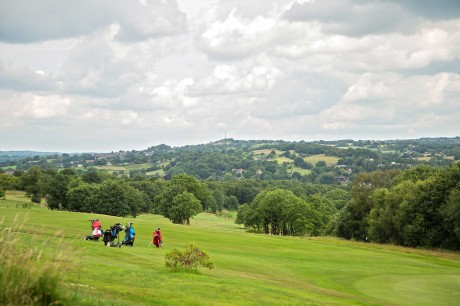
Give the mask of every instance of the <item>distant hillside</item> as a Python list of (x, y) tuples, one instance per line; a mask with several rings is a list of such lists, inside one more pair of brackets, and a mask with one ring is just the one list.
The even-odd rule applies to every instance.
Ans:
[(163, 177), (167, 179), (178, 173), (187, 173), (203, 180), (212, 178), (220, 180), (235, 178), (255, 178), (264, 180), (279, 179), (291, 179), (324, 184), (346, 184), (359, 173), (390, 169), (406, 169), (418, 164), (426, 164), (443, 167), (460, 159), (460, 137), (452, 138), (427, 138), (403, 140), (349, 140), (300, 142), (278, 140), (245, 140), (225, 139), (205, 144), (174, 147), (164, 144), (149, 147), (144, 150), (123, 151), (106, 153), (87, 153), (63, 154), (54, 152), (10, 151), (0, 152), (0, 169), (22, 171), (38, 164), (42, 169), (53, 168), (74, 168), (77, 172), (100, 171), (116, 176), (124, 176)]
[(39, 156), (48, 156), (57, 154), (61, 154), (57, 152), (49, 152), (29, 151), (0, 151), (0, 161), (15, 160), (22, 159), (30, 157)]

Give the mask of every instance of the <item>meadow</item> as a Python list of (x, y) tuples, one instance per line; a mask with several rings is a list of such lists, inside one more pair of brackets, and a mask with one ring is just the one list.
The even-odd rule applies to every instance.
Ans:
[(310, 156), (304, 158), (305, 161), (315, 165), (317, 162), (322, 161), (327, 162), (325, 163), (329, 165), (333, 165), (337, 164), (337, 163), (340, 158), (335, 156), (328, 156), (324, 154), (319, 154)]
[[(248, 233), (241, 226), (235, 225), (231, 219), (203, 213), (191, 220), (191, 226), (176, 225), (158, 215), (142, 215), (134, 219), (99, 215), (49, 210), (45, 207), (33, 205), (29, 210), (21, 205), (30, 201), (21, 193), (7, 193), (7, 200), (0, 200), (0, 217), (2, 228), (11, 227), (19, 236), (18, 244), (43, 251), (37, 266), (44, 262), (64, 260), (66, 270), (63, 274), (64, 289), (79, 298), (82, 304), (96, 305), (335, 305), (458, 305), (460, 300), (460, 253), (432, 251), (349, 241), (328, 237), (315, 238), (270, 236)], [(174, 248), (184, 249), (185, 245), (192, 242), (208, 252), (215, 266), (213, 270), (200, 269), (198, 273), (171, 272), (165, 267), (164, 254)], [(117, 222), (124, 224), (132, 221), (136, 231), (135, 247), (105, 247), (102, 242), (85, 241), (84, 236), (90, 233), (90, 219), (100, 218), (104, 229)], [(148, 247), (155, 227), (161, 227), (164, 238), (163, 248)]]

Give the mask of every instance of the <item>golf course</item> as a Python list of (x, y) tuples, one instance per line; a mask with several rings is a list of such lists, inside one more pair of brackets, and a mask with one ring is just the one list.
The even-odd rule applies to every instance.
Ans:
[[(0, 226), (3, 240), (14, 236), (14, 248), (26, 252), (36, 250), (39, 255), (33, 262), (38, 268), (53, 262), (60, 271), (62, 290), (75, 298), (76, 304), (89, 305), (460, 305), (460, 254), (455, 252), (434, 251), (351, 241), (328, 237), (294, 237), (274, 236), (248, 233), (231, 219), (205, 213), (201, 213), (192, 219), (190, 225), (177, 225), (158, 215), (143, 214), (135, 218), (120, 218), (111, 216), (48, 210), (45, 206), (33, 205), (29, 207), (30, 199), (18, 192), (10, 192), (0, 202)], [(195, 273), (170, 271), (165, 265), (165, 254), (175, 248), (183, 250), (190, 243), (207, 252), (215, 267), (211, 270), (201, 268)], [(136, 232), (136, 239), (133, 247), (106, 247), (102, 241), (88, 241), (83, 238), (91, 233), (89, 220), (99, 218), (104, 230), (118, 222), (123, 225), (132, 221)], [(163, 234), (163, 248), (157, 248), (150, 244), (153, 230), (160, 226)]]

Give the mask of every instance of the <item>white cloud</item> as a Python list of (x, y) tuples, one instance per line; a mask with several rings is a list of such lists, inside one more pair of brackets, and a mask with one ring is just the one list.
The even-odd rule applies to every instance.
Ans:
[(53, 146), (78, 150), (143, 148), (161, 142), (176, 145), (208, 141), (223, 137), (225, 130), (229, 137), (248, 139), (263, 138), (298, 139), (376, 138), (450, 135), (459, 130), (460, 21), (457, 6), (448, 0), (450, 7), (406, 0), (402, 1), (224, 0), (79, 1), (70, 3), (51, 0), (37, 2), (0, 1), (0, 134), (12, 148), (23, 147), (22, 142), (33, 133), (42, 132), (31, 144), (36, 149)]
[(69, 110), (73, 104), (72, 100), (68, 97), (57, 95), (41, 95), (30, 93), (10, 93), (12, 92), (3, 94), (0, 100), (0, 125), (5, 126), (23, 125), (32, 120), (46, 122), (49, 120), (57, 120), (59, 121), (69, 115)]
[(192, 107), (197, 104), (197, 100), (192, 97), (187, 96), (190, 86), (194, 85), (194, 80), (191, 78), (188, 78), (177, 81), (175, 80), (169, 80), (165, 81), (162, 85), (153, 89), (151, 93), (152, 97), (152, 103), (154, 109), (161, 109), (174, 110), (177, 108), (185, 107), (186, 108)]
[(366, 74), (359, 78), (356, 83), (351, 85), (341, 101), (321, 113), (322, 128), (335, 130), (339, 128), (343, 130), (349, 128), (351, 133), (358, 128), (398, 126), (408, 130), (419, 124), (421, 130), (428, 125), (435, 125), (433, 120), (429, 120), (423, 124), (420, 124), (426, 118), (435, 118), (439, 119), (445, 116), (449, 116), (458, 111), (457, 98), (460, 94), (458, 85), (460, 74), (441, 73), (433, 76), (417, 76), (405, 77), (395, 74), (378, 75), (374, 74)]
[(203, 25), (203, 29), (197, 38), (200, 48), (211, 56), (218, 58), (225, 58), (236, 59), (264, 50), (273, 40), (274, 36), (272, 35), (274, 30), (277, 25), (277, 20), (271, 15), (265, 16), (259, 15), (250, 19), (244, 18), (244, 11), (240, 11), (235, 8), (233, 8), (223, 20), (218, 19)]

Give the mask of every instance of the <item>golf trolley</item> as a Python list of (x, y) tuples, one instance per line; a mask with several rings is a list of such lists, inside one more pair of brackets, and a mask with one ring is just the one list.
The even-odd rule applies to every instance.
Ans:
[(134, 246), (135, 234), (134, 228), (132, 226), (133, 223), (131, 221), (129, 224), (128, 222), (125, 228), (125, 237), (123, 241), (122, 240), (122, 244), (132, 247)]
[[(123, 243), (124, 242), (120, 242), (119, 235), (119, 233), (123, 231), (124, 227), (119, 223), (117, 223), (113, 226), (112, 226), (104, 232), (103, 240), (104, 244), (105, 245), (109, 247), (121, 247)], [(115, 243), (115, 239), (117, 239), (117, 243)]]

